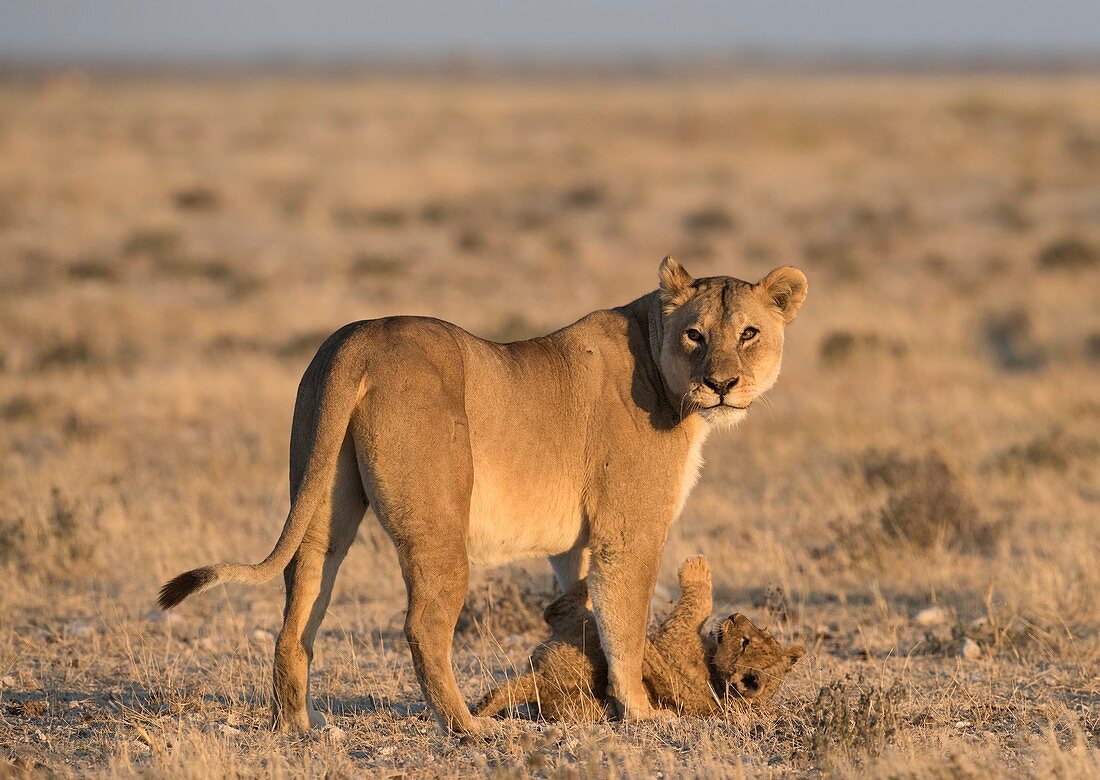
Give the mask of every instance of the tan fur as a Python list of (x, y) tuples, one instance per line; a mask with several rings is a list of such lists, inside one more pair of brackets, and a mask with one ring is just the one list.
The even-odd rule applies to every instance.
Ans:
[[(609, 696), (626, 719), (656, 715), (642, 681), (646, 618), (667, 529), (686, 496), (701, 430), (742, 420), (748, 405), (777, 380), (785, 330), (805, 296), (806, 279), (797, 269), (777, 269), (755, 285), (724, 276), (695, 280), (669, 257), (660, 266), (661, 289), (614, 310), (598, 311), (546, 337), (501, 345), (481, 340), (448, 323), (420, 317), (395, 317), (349, 324), (324, 342), (299, 386), (291, 437), (291, 509), (279, 541), (267, 559), (258, 565), (222, 564), (189, 571), (164, 585), (159, 602), (167, 609), (191, 594), (227, 581), (262, 582), (283, 569), (288, 598), (275, 654), (273, 709), (277, 727), (294, 730), (324, 724), (308, 693), (313, 640), (328, 604), (336, 574), (369, 503), (395, 542), (409, 597), (405, 631), (424, 696), (445, 729), (470, 734), (480, 730), (459, 692), (450, 659), (453, 630), (466, 593), (469, 565), (547, 555), (564, 589), (587, 572), (598, 632), (609, 663)], [(760, 329), (755, 339), (742, 341), (745, 327)], [(706, 382), (717, 379), (729, 390), (720, 394)], [(688, 340), (685, 329), (698, 330), (701, 341)]]
[[(699, 633), (711, 610), (711, 572), (705, 558), (699, 556), (686, 561), (678, 571), (682, 595), (673, 610), (644, 648), (643, 679), (652, 706), (684, 715), (708, 716), (726, 707), (742, 707), (769, 699), (805, 650), (800, 645), (785, 649), (768, 631), (761, 631), (740, 613), (724, 620), (711, 638)], [(586, 607), (587, 587), (583, 579), (551, 604), (544, 615), (553, 632), (550, 638), (536, 649), (531, 658), (532, 672), (510, 680), (492, 691), (473, 709), (477, 716), (491, 716), (523, 704), (533, 704), (540, 717), (564, 721), (592, 721), (607, 714), (607, 663), (599, 643), (594, 616)]]

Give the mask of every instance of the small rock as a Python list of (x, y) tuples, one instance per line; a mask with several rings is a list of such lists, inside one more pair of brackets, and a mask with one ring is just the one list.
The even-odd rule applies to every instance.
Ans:
[(397, 748), (393, 745), (388, 745), (390, 746), (383, 747), (379, 752), (380, 755), (388, 757), (392, 755), (396, 752)]
[(252, 640), (260, 644), (274, 644), (275, 640), (275, 637), (273, 633), (264, 629), (256, 629), (251, 636)]
[(142, 741), (136, 739), (127, 741), (127, 746), (131, 754), (144, 755), (151, 753), (151, 747)]
[(213, 732), (225, 735), (231, 735), (240, 734), (241, 730), (225, 723), (218, 723), (213, 726)]
[(67, 624), (65, 631), (65, 635), (69, 637), (84, 637), (93, 635), (96, 632), (94, 627), (85, 623), (79, 622), (75, 622)]
[(982, 651), (980, 647), (976, 642), (969, 638), (964, 638), (961, 644), (958, 655), (962, 658), (968, 660), (974, 660), (981, 657)]
[(916, 615), (914, 620), (919, 626), (926, 627), (930, 627), (944, 624), (948, 618), (947, 612), (942, 607), (936, 606), (932, 606), (921, 610)]
[(182, 624), (185, 619), (178, 612), (170, 611), (154, 610), (145, 614), (146, 620), (152, 623), (158, 623), (167, 626), (174, 626)]
[(7, 689), (14, 688), (16, 684), (16, 680), (14, 676), (8, 675), (0, 678), (0, 689)]
[(334, 726), (327, 726), (322, 730), (323, 738), (328, 742), (335, 745), (343, 743), (346, 738), (346, 732), (341, 728)]

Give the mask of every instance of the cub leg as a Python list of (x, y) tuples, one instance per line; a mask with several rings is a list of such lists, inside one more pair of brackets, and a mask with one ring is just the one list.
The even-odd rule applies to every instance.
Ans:
[(713, 608), (713, 595), (711, 570), (705, 557), (700, 555), (690, 558), (682, 564), (678, 572), (681, 597), (659, 630), (653, 642), (660, 643), (662, 639), (668, 639), (673, 647), (688, 638), (697, 636), (700, 628), (710, 615)]
[(519, 705), (538, 700), (538, 683), (536, 673), (532, 672), (521, 676), (509, 679), (503, 684), (486, 695), (474, 708), (474, 714), (480, 717), (490, 717)]
[(367, 507), (350, 439), (346, 439), (338, 460), (333, 490), (314, 516), (302, 544), (284, 572), (286, 595), (283, 626), (276, 643), (273, 682), (272, 718), (275, 728), (286, 731), (322, 728), (326, 725), (325, 717), (315, 709), (310, 693), (309, 674), (316, 634), (327, 610), (337, 573), (354, 539)]
[(586, 577), (589, 567), (589, 550), (585, 547), (577, 547), (564, 553), (551, 556), (549, 560), (559, 586), (563, 592), (569, 590), (577, 581)]
[(592, 568), (588, 581), (602, 646), (608, 663), (609, 680), (608, 695), (616, 704), (623, 718), (629, 720), (657, 717), (661, 712), (652, 706), (642, 680), (643, 662), (649, 605), (655, 586), (664, 538), (663, 532), (652, 535), (618, 535), (612, 543), (597, 542), (593, 545)]

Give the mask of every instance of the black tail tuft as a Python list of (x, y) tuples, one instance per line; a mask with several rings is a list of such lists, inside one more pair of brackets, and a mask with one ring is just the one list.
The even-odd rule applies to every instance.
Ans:
[(172, 579), (161, 588), (158, 599), (158, 603), (161, 609), (166, 610), (173, 608), (194, 592), (209, 584), (216, 577), (214, 572), (209, 566), (185, 572)]

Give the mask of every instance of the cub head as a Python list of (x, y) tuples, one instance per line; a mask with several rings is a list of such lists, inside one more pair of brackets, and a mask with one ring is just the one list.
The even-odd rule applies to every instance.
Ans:
[(659, 367), (675, 403), (680, 403), (683, 412), (697, 411), (710, 422), (739, 423), (754, 400), (773, 386), (779, 375), (784, 342), (784, 329), (795, 317), (806, 296), (809, 282), (801, 271), (790, 266), (775, 269), (755, 284), (724, 276), (694, 279), (670, 256), (663, 261), (659, 271), (663, 334), (659, 350)]
[(717, 695), (736, 700), (766, 700), (774, 694), (792, 667), (805, 653), (805, 648), (797, 645), (785, 649), (770, 632), (759, 629), (744, 615), (737, 613), (722, 621), (715, 633), (714, 653), (711, 664), (712, 674), (718, 685)]

